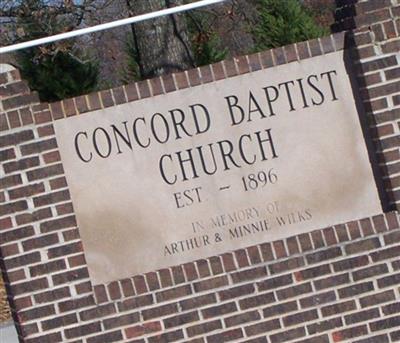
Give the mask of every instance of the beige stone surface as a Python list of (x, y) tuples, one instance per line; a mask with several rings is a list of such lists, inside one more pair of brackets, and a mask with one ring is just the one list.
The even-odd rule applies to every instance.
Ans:
[[(343, 52), (338, 52), (172, 93), (56, 121), (55, 129), (91, 276), (95, 284), (102, 283), (222, 253), (262, 242), (269, 241), (376, 214), (382, 211), (348, 77), (343, 60)], [(187, 157), (190, 148), (197, 175), (193, 175), (189, 163), (183, 163), (188, 180), (182, 180), (182, 170), (177, 159)], [(212, 147), (218, 171), (208, 176), (202, 168), (199, 152), (203, 151), (209, 172), (214, 163), (209, 148)], [(207, 126), (206, 114), (196, 105), (197, 123), (189, 107), (195, 104), (205, 105), (209, 114), (209, 130), (196, 135), (197, 127), (203, 132)], [(154, 118), (154, 129), (160, 140), (167, 136), (167, 126), (171, 135), (165, 144), (158, 143), (152, 133), (150, 118)], [(239, 125), (232, 125), (229, 103), (236, 121), (244, 112), (245, 119)], [(164, 180), (160, 171), (160, 159), (167, 179), (172, 185)], [(108, 157), (100, 157), (93, 144), (93, 137), (101, 154)], [(75, 146), (76, 137), (82, 160), (78, 156)], [(267, 94), (271, 100), (272, 112), (267, 100)], [(270, 140), (259, 143), (257, 138)], [(175, 116), (175, 125), (170, 110)], [(137, 129), (135, 137), (134, 122)]]

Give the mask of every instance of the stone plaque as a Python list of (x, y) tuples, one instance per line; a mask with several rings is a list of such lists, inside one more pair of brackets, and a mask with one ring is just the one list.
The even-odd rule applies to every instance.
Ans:
[(348, 76), (344, 64), (343, 51), (183, 90), (56, 121), (55, 129), (92, 280), (95, 285), (265, 242), (380, 213), (381, 207)]

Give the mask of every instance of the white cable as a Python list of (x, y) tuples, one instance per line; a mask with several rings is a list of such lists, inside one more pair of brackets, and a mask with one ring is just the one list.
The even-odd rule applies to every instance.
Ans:
[(14, 51), (39, 45), (49, 43), (82, 35), (117, 27), (163, 16), (177, 13), (222, 2), (227, 0), (203, 0), (188, 4), (165, 9), (158, 11), (140, 15), (107, 23), (101, 24), (86, 28), (76, 30), (42, 38), (3, 47), (0, 47), (0, 54)]

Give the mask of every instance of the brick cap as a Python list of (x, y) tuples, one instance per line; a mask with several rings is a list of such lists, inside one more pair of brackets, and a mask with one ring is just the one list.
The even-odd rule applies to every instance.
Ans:
[(13, 70), (15, 70), (17, 69), (13, 66), (9, 64), (0, 64), (0, 74), (5, 73), (7, 73)]

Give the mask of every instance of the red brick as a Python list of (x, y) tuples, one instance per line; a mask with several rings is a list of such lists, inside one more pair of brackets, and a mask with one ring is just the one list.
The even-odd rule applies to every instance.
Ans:
[(210, 83), (210, 82), (214, 81), (212, 71), (210, 66), (208, 65), (204, 65), (206, 66), (201, 66), (199, 69), (200, 76), (202, 84)]
[(78, 96), (80, 97), (76, 97), (75, 100), (77, 111), (80, 113), (84, 113), (89, 111), (89, 107), (87, 102), (86, 100), (86, 96)]
[(371, 220), (368, 218), (364, 219), (363, 218), (360, 222), (362, 232), (364, 237), (374, 234), (373, 227), (372, 228)]
[(134, 312), (136, 313), (132, 313), (116, 317), (103, 320), (103, 322), (105, 329), (112, 329), (117, 327), (126, 326), (132, 324), (134, 324), (140, 321), (140, 317), (138, 312)]
[(146, 282), (149, 290), (152, 291), (159, 289), (161, 287), (158, 278), (157, 273), (153, 272), (148, 272), (150, 273), (145, 274)]
[(279, 343), (284, 342), (305, 336), (306, 335), (305, 330), (304, 328), (295, 328), (297, 329), (293, 329), (285, 331), (281, 333), (274, 334), (270, 336), (271, 343)]
[(330, 268), (328, 264), (324, 264), (326, 265), (322, 265), (315, 267), (314, 267), (299, 271), (294, 274), (296, 278), (297, 281), (301, 281), (309, 279), (312, 279), (331, 273), (331, 272)]
[(198, 279), (199, 277), (194, 263), (187, 263), (183, 265), (183, 266), (187, 280), (190, 281), (192, 281)]
[(34, 113), (34, 118), (35, 124), (39, 125), (40, 124), (51, 122), (52, 120), (51, 112), (48, 110), (44, 111), (42, 111), (40, 112)]
[(68, 284), (68, 283), (87, 278), (89, 277), (88, 271), (86, 267), (84, 268), (76, 269), (61, 273), (52, 276), (52, 278), (54, 285)]
[(87, 343), (103, 343), (105, 342), (110, 343), (118, 341), (120, 342), (123, 339), (122, 332), (119, 330), (115, 331), (105, 333), (91, 337), (90, 336), (87, 340)]
[(12, 287), (12, 292), (14, 296), (18, 296), (27, 293), (27, 294), (31, 294), (33, 292), (46, 289), (49, 287), (48, 282), (46, 278), (42, 278), (38, 279), (32, 280), (26, 282), (15, 284)]
[(369, 310), (359, 311), (358, 312), (348, 315), (344, 316), (345, 321), (348, 326), (352, 325), (356, 323), (365, 322), (375, 318), (379, 318), (380, 317), (380, 313), (378, 308), (374, 308)]
[(395, 247), (390, 247), (390, 248), (375, 252), (371, 253), (371, 257), (374, 262), (378, 262), (383, 260), (399, 256), (399, 252), (400, 246), (393, 246)]
[(115, 105), (114, 102), (111, 91), (109, 90), (104, 90), (99, 92), (103, 106), (103, 108), (111, 107)]
[(238, 75), (238, 73), (235, 61), (233, 60), (227, 60), (223, 61), (223, 65), (224, 64), (227, 77), (230, 77)]
[(262, 66), (259, 57), (259, 53), (255, 53), (255, 54), (248, 55), (249, 66), (251, 71), (253, 72), (262, 69)]
[(41, 184), (34, 184), (27, 186), (16, 188), (9, 190), (9, 194), (10, 200), (14, 200), (20, 198), (26, 198), (45, 192), (44, 183), (39, 183)]
[(359, 300), (362, 308), (368, 307), (387, 302), (395, 300), (395, 295), (393, 291), (394, 290), (388, 290), (383, 292), (382, 292), (363, 297)]
[(185, 72), (179, 72), (181, 73), (176, 73), (174, 74), (176, 82), (177, 88), (180, 89), (188, 88), (189, 86), (189, 82), (187, 78), (187, 76)]
[(137, 294), (142, 294), (148, 292), (147, 286), (145, 282), (144, 276), (140, 275), (133, 277), (133, 282), (135, 287), (136, 293)]
[(224, 321), (227, 328), (228, 327), (242, 325), (249, 322), (258, 321), (262, 318), (261, 317), (258, 311), (254, 310), (255, 311), (251, 311), (243, 313), (242, 313), (225, 318), (224, 317)]
[(319, 293), (315, 295), (301, 299), (300, 298), (300, 303), (302, 308), (312, 307), (319, 306), (322, 304), (332, 302), (336, 300), (336, 296), (335, 292), (332, 290), (327, 292), (321, 293)]
[(377, 249), (377, 248), (382, 247), (378, 238), (371, 238), (369, 239), (363, 240), (348, 244), (345, 246), (345, 250), (348, 255)]
[(4, 131), (9, 130), (9, 126), (7, 118), (5, 113), (0, 113), (0, 131)]
[(174, 331), (151, 337), (148, 338), (148, 342), (151, 343), (170, 342), (174, 342), (183, 338), (184, 336), (182, 330), (177, 330), (175, 331)]
[(246, 285), (239, 286), (231, 288), (230, 288), (226, 290), (223, 290), (218, 293), (221, 300), (222, 301), (224, 301), (238, 297), (251, 294), (255, 292), (255, 288), (253, 284), (248, 284)]
[(35, 221), (39, 221), (48, 218), (52, 217), (52, 213), (50, 208), (43, 208), (32, 212), (20, 214), (15, 217), (18, 225), (23, 225), (34, 222)]
[(102, 108), (102, 106), (100, 100), (99, 94), (100, 93), (96, 92), (88, 95), (88, 102), (90, 110), (97, 110), (101, 108)]
[(173, 278), (174, 282), (175, 285), (186, 282), (185, 281), (185, 278), (182, 267), (180, 266), (175, 266), (171, 268)]
[[(26, 227), (17, 228), (10, 231), (8, 231), (4, 232), (0, 231), (0, 240), (2, 244), (6, 244), (14, 241), (29, 237), (34, 235), (34, 231), (33, 226), (24, 226)], [(11, 228), (11, 219), (8, 225), (10, 225)]]
[(141, 99), (150, 97), (151, 96), (150, 89), (149, 85), (148, 80), (145, 80), (137, 82), (137, 86), (139, 91), (140, 97)]
[(368, 330), (366, 325), (361, 325), (359, 326), (358, 326), (346, 329), (340, 331), (336, 331), (332, 333), (333, 341), (335, 342), (339, 342), (360, 336), (368, 334)]
[(142, 310), (143, 319), (146, 321), (148, 320), (166, 316), (169, 315), (174, 314), (178, 311), (177, 304), (166, 304), (168, 305), (157, 306), (159, 307), (154, 307), (150, 309), (146, 309)]
[(211, 270), (213, 275), (218, 275), (224, 273), (222, 263), (220, 257), (215, 256), (210, 258), (210, 264)]
[(54, 151), (47, 153), (43, 154), (43, 157), (45, 164), (51, 164), (57, 162), (59, 162), (61, 159), (60, 155), (58, 151)]
[(57, 147), (57, 143), (55, 138), (51, 138), (51, 139), (33, 143), (23, 145), (20, 149), (23, 156), (27, 155), (36, 154), (46, 151), (56, 149)]
[(310, 322), (314, 320), (318, 319), (318, 314), (317, 310), (314, 309), (302, 312), (298, 312), (294, 314), (289, 315), (282, 318), (282, 321), (285, 327), (287, 327), (299, 324), (306, 322)]
[(40, 162), (38, 157), (32, 157), (28, 158), (23, 158), (16, 161), (8, 162), (3, 164), (4, 169), (5, 173), (10, 173), (15, 172), (21, 170), (23, 170), (38, 166)]
[(122, 86), (112, 89), (113, 97), (116, 105), (125, 103), (127, 102), (124, 90), (125, 89)]
[(52, 125), (48, 125), (44, 126), (38, 127), (38, 131), (39, 137), (53, 136), (55, 135), (54, 126)]
[(55, 219), (48, 221), (42, 222), (40, 225), (40, 229), (42, 233), (45, 233), (57, 230), (73, 227), (77, 225), (75, 216), (74, 215)]
[(226, 78), (224, 69), (222, 61), (217, 63), (211, 65), (211, 66), (213, 70), (215, 80), (220, 80)]
[(164, 327), (167, 329), (175, 327), (184, 325), (193, 322), (201, 320), (197, 311), (187, 313), (177, 315), (164, 319)]
[(359, 295), (363, 293), (369, 292), (375, 289), (372, 282), (363, 282), (365, 283), (354, 284), (350, 286), (339, 289), (338, 292), (340, 298), (352, 297), (356, 295)]
[(224, 286), (228, 285), (229, 281), (228, 282), (228, 278), (226, 275), (222, 276), (221, 276), (202, 281), (197, 282), (193, 284), (195, 292), (199, 292), (205, 291), (207, 290), (220, 288)]
[(284, 275), (272, 278), (273, 277), (266, 278), (266, 279), (262, 281), (257, 283), (257, 286), (259, 291), (263, 291), (278, 288), (289, 285), (293, 283), (292, 275), (291, 274), (288, 274)]
[[(307, 326), (307, 330), (310, 335), (317, 334), (315, 333), (320, 333), (332, 330), (332, 329), (339, 328), (343, 326), (343, 322), (341, 317), (337, 317), (326, 320), (316, 322)], [(299, 341), (295, 343), (303, 343), (303, 341)], [(320, 343), (318, 340), (314, 343)], [(328, 343), (330, 343), (329, 338), (327, 342)]]
[(7, 149), (0, 151), (0, 161), (3, 162), (11, 159), (15, 159), (16, 157), (14, 148), (10, 148), (8, 149)]
[(73, 256), (69, 258), (68, 259), (68, 263), (70, 268), (74, 268), (75, 267), (86, 265), (86, 262), (85, 257), (82, 253), (81, 255)]
[(284, 243), (282, 240), (278, 240), (280, 241), (274, 241), (272, 244), (272, 245), (274, 249), (276, 258), (279, 259), (283, 258), (288, 256)]
[(66, 269), (66, 265), (64, 260), (55, 260), (57, 261), (53, 261), (46, 263), (40, 264), (33, 266), (29, 267), (29, 269), (31, 277), (36, 277), (42, 275), (51, 273), (64, 270)]
[(275, 274), (279, 273), (298, 268), (304, 266), (304, 258), (302, 257), (297, 257), (286, 260), (269, 265), (268, 267), (271, 274)]
[(302, 252), (308, 251), (313, 249), (311, 239), (309, 234), (302, 234), (298, 236), (298, 238)]
[(162, 79), (164, 86), (164, 88), (167, 93), (170, 92), (175, 91), (176, 89), (175, 82), (172, 74), (167, 74), (169, 75), (164, 75), (163, 74)]
[(381, 288), (385, 288), (391, 286), (400, 284), (400, 273), (398, 274), (393, 274), (389, 276), (384, 277), (378, 280), (378, 287)]
[(340, 313), (349, 312), (357, 308), (355, 301), (354, 300), (350, 300), (341, 303), (337, 303), (332, 305), (325, 306), (321, 308), (321, 312), (324, 317), (335, 315)]
[(298, 254), (300, 251), (300, 250), (296, 235), (287, 239), (287, 243), (288, 251), (290, 255)]
[(94, 287), (94, 295), (96, 299), (96, 303), (99, 304), (103, 303), (108, 301), (108, 298), (105, 286), (103, 285), (97, 285), (95, 286)]
[(221, 329), (222, 328), (222, 324), (220, 320), (215, 320), (207, 322), (203, 322), (200, 324), (196, 324), (198, 325), (191, 326), (186, 329), (189, 337), (191, 337), (199, 335), (204, 334)]
[(307, 42), (298, 42), (300, 43), (296, 43), (298, 55), (301, 60), (311, 57), (309, 48)]
[(82, 243), (80, 242), (75, 242), (77, 243), (72, 243), (57, 247), (52, 248), (48, 250), (47, 254), (50, 259), (78, 253), (82, 253), (83, 251)]
[(53, 303), (52, 305), (48, 305), (37, 307), (24, 311), (20, 311), (18, 314), (19, 319), (23, 322), (36, 319), (43, 317), (49, 316), (55, 314), (55, 309)]
[(169, 269), (163, 269), (159, 271), (159, 274), (162, 288), (163, 287), (167, 287), (172, 286), (172, 277), (171, 273)]
[(272, 51), (273, 56), (275, 63), (275, 65), (279, 65), (287, 63), (286, 58), (284, 51), (282, 47), (277, 47), (279, 48), (274, 48)]
[(268, 275), (265, 265), (261, 267), (259, 267), (250, 269), (243, 271), (232, 273), (231, 275), (233, 283), (238, 283), (264, 277)]
[(24, 251), (28, 251), (41, 248), (50, 246), (59, 243), (58, 235), (56, 234), (52, 234), (48, 235), (38, 237), (38, 235), (34, 238), (23, 241), (22, 244)]
[(207, 342), (210, 343), (230, 342), (229, 341), (235, 342), (239, 339), (243, 337), (242, 329), (238, 328), (234, 329), (220, 333), (208, 336), (207, 338)]
[(328, 246), (337, 244), (338, 242), (333, 228), (327, 228), (323, 230), (323, 234), (326, 242)]
[(161, 324), (158, 320), (157, 322), (151, 322), (140, 325), (133, 326), (125, 329), (125, 334), (127, 338), (132, 338), (141, 336), (147, 334), (160, 331), (162, 330)]
[(64, 215), (73, 213), (73, 208), (72, 203), (67, 203), (65, 204), (57, 205), (56, 207), (57, 215), (62, 216)]
[(70, 195), (68, 190), (65, 190), (61, 191), (57, 191), (33, 198), (33, 200), (35, 207), (39, 207), (57, 203), (70, 200)]
[(64, 117), (64, 114), (62, 106), (60, 101), (52, 103), (50, 105), (51, 112), (54, 120), (60, 119)]
[(59, 303), (58, 306), (61, 312), (65, 312), (70, 311), (77, 310), (85, 307), (94, 306), (95, 303), (92, 295), (88, 295), (88, 296), (77, 298), (71, 300), (67, 300)]
[(32, 130), (24, 130), (26, 131), (21, 131), (16, 133), (5, 135), (0, 136), (0, 148), (11, 146), (19, 145), (20, 144), (34, 139), (34, 134)]
[(189, 310), (216, 303), (217, 299), (215, 293), (212, 293), (204, 295), (201, 296), (193, 297), (183, 300), (180, 301), (179, 304), (183, 311)]
[(27, 339), (26, 342), (27, 343), (53, 343), (62, 342), (63, 340), (61, 334), (62, 333), (57, 332), (55, 333), (51, 333), (44, 335), (39, 336), (32, 338)]
[(4, 110), (16, 109), (17, 108), (24, 107), (24, 106), (39, 102), (39, 98), (36, 92), (34, 93), (23, 95), (19, 95), (9, 98), (2, 100)]
[(0, 205), (0, 217), (8, 214), (12, 214), (26, 210), (28, 207), (27, 202), (25, 201), (21, 200), (16, 202), (11, 203), (9, 202), (3, 205)]
[(206, 277), (211, 275), (211, 271), (207, 260), (200, 260), (196, 262), (200, 277)]
[(155, 294), (157, 302), (160, 302), (172, 300), (178, 298), (187, 296), (192, 294), (191, 288), (190, 285), (186, 285), (167, 290), (162, 291)]
[(138, 97), (138, 93), (135, 82), (124, 86), (126, 94), (127, 94), (127, 99), (129, 102), (132, 101), (138, 100), (139, 96)]
[(262, 305), (269, 304), (273, 303), (276, 300), (273, 292), (269, 292), (271, 293), (265, 293), (250, 297), (244, 298), (239, 301), (239, 305), (241, 310), (245, 310), (251, 308), (258, 307)]
[(13, 111), (7, 112), (7, 116), (8, 120), (9, 123), (11, 128), (21, 127), (21, 122), (19, 117), (17, 109)]
[(92, 323), (64, 330), (65, 336), (67, 339), (76, 338), (99, 332), (101, 332), (101, 327), (100, 322), (94, 322)]

